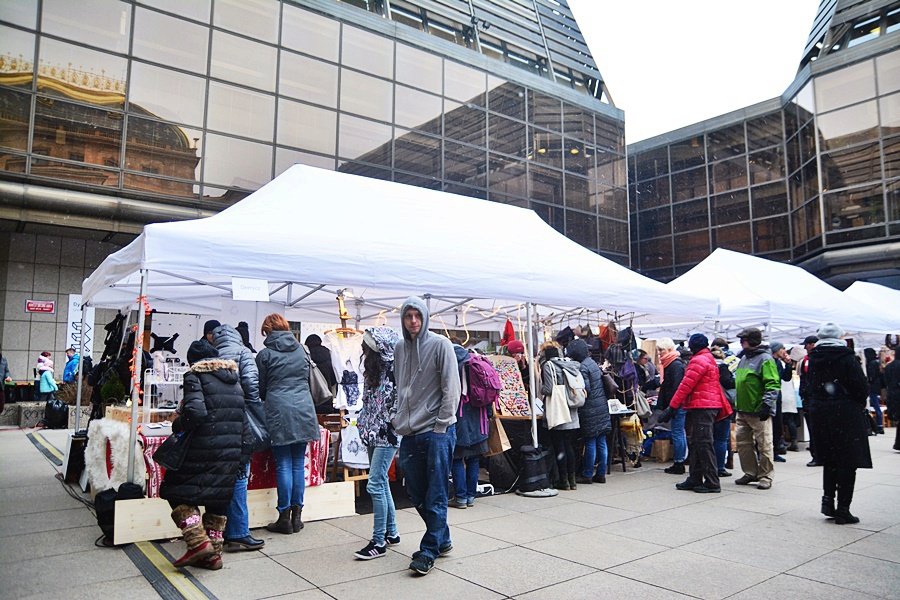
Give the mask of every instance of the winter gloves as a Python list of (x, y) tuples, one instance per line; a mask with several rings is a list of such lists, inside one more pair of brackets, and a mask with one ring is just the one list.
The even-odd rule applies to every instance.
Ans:
[(763, 403), (760, 407), (757, 413), (758, 418), (762, 421), (766, 421), (771, 415), (771, 409), (767, 404)]

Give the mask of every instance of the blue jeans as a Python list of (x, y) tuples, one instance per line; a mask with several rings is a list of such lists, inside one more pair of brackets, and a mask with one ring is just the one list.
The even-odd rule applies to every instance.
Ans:
[(385, 537), (398, 535), (395, 506), (389, 484), (388, 472), (392, 461), (397, 451), (397, 447), (391, 446), (369, 448), (368, 451), (370, 464), (367, 491), (371, 497), (373, 506), (374, 522), (372, 542), (378, 545), (384, 544)]
[(298, 442), (290, 445), (272, 447), (276, 465), (277, 507), (278, 512), (286, 510), (291, 506), (303, 506), (303, 499), (305, 487), (304, 470), (306, 442)]
[(674, 462), (684, 463), (687, 455), (687, 442), (685, 426), (687, 410), (683, 409), (677, 409), (673, 417), (671, 424), (671, 435), (674, 452)]
[(456, 436), (456, 425), (451, 425), (444, 434), (429, 432), (404, 436), (401, 442), (399, 455), (400, 465), (405, 477), (407, 492), (417, 511), (425, 523), (426, 531), (420, 543), (420, 554), (436, 560), (441, 548), (451, 544), (450, 532), (447, 522), (447, 507), (449, 487), (449, 477)]
[(476, 455), (463, 459), (458, 459), (454, 458), (452, 462), (452, 469), (453, 479), (456, 497), (459, 502), (472, 503), (475, 499), (477, 487), (480, 464), (480, 456)]
[(595, 465), (597, 465), (596, 474), (605, 476), (607, 471), (607, 465), (608, 455), (607, 446), (607, 437), (605, 433), (594, 437), (584, 439), (584, 450), (582, 475), (587, 478), (592, 478), (595, 473)]
[(730, 442), (731, 418), (729, 417), (715, 423), (713, 430), (714, 442), (714, 447), (716, 456), (717, 470), (720, 472), (724, 470), (727, 459), (728, 450)]
[(224, 534), (224, 539), (238, 539), (246, 537), (250, 535), (249, 526), (249, 515), (247, 505), (247, 489), (250, 464), (241, 465), (241, 470), (235, 482), (232, 498), (230, 504), (228, 505), (226, 527)]
[(876, 423), (878, 428), (883, 428), (883, 414), (880, 403), (880, 397), (878, 393), (870, 392), (869, 398), (870, 404), (875, 410), (876, 418)]

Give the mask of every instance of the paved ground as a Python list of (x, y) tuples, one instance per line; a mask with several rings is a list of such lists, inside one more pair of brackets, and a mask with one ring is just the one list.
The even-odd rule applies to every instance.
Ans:
[[(264, 552), (226, 555), (223, 571), (174, 570), (163, 555), (180, 555), (181, 541), (111, 550), (93, 546), (100, 532), (90, 510), (68, 495), (55, 476), (58, 469), (26, 438), (27, 431), (2, 430), (0, 436), (0, 595), (4, 598), (152, 598), (163, 597), (276, 598), (287, 600), (413, 598), (543, 598), (636, 598), (835, 599), (900, 598), (900, 453), (891, 450), (894, 430), (870, 440), (876, 469), (859, 471), (854, 511), (862, 520), (857, 526), (838, 526), (818, 514), (821, 470), (806, 467), (807, 453), (789, 453), (787, 463), (777, 465), (773, 489), (766, 491), (734, 486), (733, 479), (723, 481), (722, 495), (702, 495), (674, 490), (678, 477), (665, 474), (655, 462), (629, 473), (614, 472), (606, 485), (591, 484), (546, 500), (507, 495), (481, 499), (473, 509), (450, 509), (454, 548), (427, 577), (413, 577), (407, 566), (423, 526), (413, 510), (401, 510), (398, 516), (402, 542), (384, 558), (366, 562), (353, 560), (351, 553), (363, 546), (370, 532), (371, 514), (308, 524), (301, 533), (289, 536), (255, 532), (268, 541)], [(156, 555), (160, 570), (144, 575), (137, 565)], [(64, 448), (65, 431), (42, 434), (57, 448)]]

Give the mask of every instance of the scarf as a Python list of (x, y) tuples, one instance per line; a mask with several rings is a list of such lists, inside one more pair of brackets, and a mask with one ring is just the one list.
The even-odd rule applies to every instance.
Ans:
[(660, 361), (662, 368), (659, 372), (660, 379), (660, 383), (664, 381), (665, 369), (676, 359), (681, 357), (678, 351), (673, 349), (666, 352), (660, 356)]
[(825, 338), (816, 342), (816, 347), (824, 346), (835, 347), (846, 347), (847, 345), (846, 341), (842, 339), (836, 338)]

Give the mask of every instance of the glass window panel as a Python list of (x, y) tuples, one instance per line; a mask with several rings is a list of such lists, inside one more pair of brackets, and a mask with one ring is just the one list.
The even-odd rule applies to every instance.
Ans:
[(796, 135), (788, 140), (786, 144), (787, 164), (787, 169), (789, 173), (792, 173), (799, 169), (802, 164), (800, 156), (800, 136)]
[(205, 207), (215, 210), (222, 210), (237, 203), (248, 196), (250, 192), (238, 190), (213, 187), (205, 184), (202, 189), (202, 201)]
[(672, 205), (673, 215), (673, 226), (676, 233), (709, 228), (709, 210), (706, 198)]
[(687, 264), (692, 265), (698, 263), (707, 257), (710, 253), (710, 233), (708, 229), (703, 231), (698, 231), (684, 235), (676, 235), (674, 240), (675, 264), (682, 265)]
[(825, 191), (876, 181), (881, 178), (881, 157), (880, 146), (878, 142), (823, 154), (821, 163), (823, 175), (823, 185)]
[(485, 150), (466, 146), (448, 141), (444, 145), (444, 176), (446, 180), (482, 187), (486, 186), (487, 155)]
[(553, 204), (563, 205), (563, 178), (562, 173), (554, 170), (534, 165), (530, 165), (529, 170), (529, 194), (532, 199)]
[(442, 93), (442, 83), (443, 79), (442, 66), (442, 60), (439, 56), (398, 43), (396, 47), (396, 81), (403, 83), (437, 94)]
[(883, 225), (874, 227), (862, 228), (857, 228), (826, 234), (827, 242), (829, 245), (842, 243), (880, 238), (885, 237), (885, 229)]
[(596, 129), (595, 134), (595, 143), (599, 148), (610, 149), (620, 154), (625, 154), (624, 124), (620, 121), (609, 119), (596, 115), (595, 118)]
[(593, 143), (593, 115), (587, 112), (582, 109), (563, 102), (563, 130), (566, 135)]
[(560, 168), (562, 168), (562, 136), (558, 134), (531, 128), (532, 138), (532, 142), (534, 150), (531, 156), (535, 162)]
[(625, 159), (607, 152), (595, 150), (599, 153), (597, 157), (597, 183), (603, 185), (617, 187), (624, 187), (626, 184)]
[(565, 228), (565, 211), (560, 207), (547, 205), (537, 202), (532, 202), (531, 207), (538, 215), (542, 219), (560, 233), (564, 234)]
[(76, 185), (99, 186), (115, 188), (119, 188), (119, 172), (81, 164), (66, 163), (40, 159), (36, 157), (31, 162), (30, 176), (60, 180), (69, 186)]
[(281, 44), (285, 47), (289, 48), (334, 62), (338, 62), (340, 38), (340, 26), (339, 22), (283, 2), (282, 29)]
[(393, 86), (391, 82), (369, 76), (346, 69), (342, 69), (341, 80), (340, 107), (342, 111), (350, 112), (375, 119), (390, 122), (393, 117)]
[(705, 163), (704, 142), (702, 135), (674, 144), (672, 144), (669, 149), (671, 158), (671, 169), (673, 172), (701, 165)]
[(753, 153), (749, 157), (750, 183), (754, 185), (785, 178), (785, 169), (783, 157), (783, 151), (781, 146), (776, 146), (769, 149)]
[(484, 200), (487, 199), (487, 191), (484, 189), (471, 187), (453, 183), (445, 183), (443, 186), (443, 190), (448, 193), (461, 195)]
[(491, 153), (489, 157), (489, 178), (488, 185), (491, 192), (501, 194), (507, 198), (514, 197), (527, 198), (527, 181), (526, 166), (524, 162)]
[(272, 163), (272, 146), (214, 134), (206, 134), (204, 180), (208, 183), (251, 190), (260, 188), (271, 179)]
[[(126, 138), (125, 168), (133, 171), (188, 180), (200, 180), (201, 147), (202, 131), (194, 129), (186, 129), (176, 124), (155, 121), (129, 116)], [(190, 184), (171, 187), (165, 192), (160, 190), (159, 193), (170, 193), (174, 188), (181, 191), (175, 195), (188, 196), (195, 192)], [(145, 186), (137, 189), (147, 189)]]
[(489, 115), (489, 146), (491, 150), (524, 158), (528, 155), (527, 133), (525, 124), (495, 115)]
[(787, 203), (787, 194), (784, 181), (774, 183), (758, 187), (751, 189), (752, 209), (754, 219), (762, 217), (766, 217), (787, 212), (788, 208)]
[(460, 141), (479, 146), (485, 146), (486, 136), (486, 114), (483, 110), (469, 104), (459, 105), (450, 101), (445, 101), (444, 124), (445, 136)]
[(793, 136), (799, 129), (800, 124), (797, 119), (795, 106), (791, 103), (789, 103), (783, 112), (785, 124), (785, 137)]
[[(14, 91), (9, 89), (0, 89), (0, 121), (2, 125), (0, 129), (0, 147), (10, 149), (27, 150), (28, 145), (29, 125), (31, 110), (31, 95)], [(8, 157), (0, 153), (0, 162), (4, 162)]]
[(370, 178), (388, 181), (392, 181), (392, 171), (389, 169), (378, 167), (356, 162), (339, 162), (337, 171), (352, 174)]
[(669, 206), (665, 206), (660, 208), (639, 212), (639, 226), (638, 231), (640, 239), (645, 239), (663, 236), (671, 236), (672, 232), (672, 226), (671, 211)]
[(133, 52), (135, 56), (163, 64), (205, 74), (207, 69), (208, 45), (209, 28), (153, 11), (138, 7), (135, 16)]
[(275, 91), (275, 71), (277, 56), (277, 51), (275, 47), (263, 45), (243, 38), (219, 31), (213, 31), (213, 37), (211, 71), (211, 76), (269, 91)]
[(204, 109), (206, 94), (206, 80), (204, 79), (134, 61), (132, 65), (132, 69), (129, 93), (130, 111), (144, 109), (153, 116), (168, 120), (200, 126), (203, 124)]
[(732, 223), (749, 219), (750, 215), (749, 209), (748, 194), (746, 190), (732, 192), (716, 195), (711, 198), (712, 220), (713, 225), (720, 225)]
[(344, 158), (364, 161), (380, 165), (390, 166), (392, 126), (341, 114), (339, 126), (339, 155)]
[[(820, 204), (818, 199), (810, 202), (806, 205), (806, 223), (808, 235), (810, 240), (818, 237), (822, 235), (822, 223), (820, 219), (821, 213)], [(812, 244), (810, 244), (810, 248), (813, 248)]]
[(752, 151), (757, 149), (764, 148), (781, 143), (783, 139), (783, 133), (781, 112), (771, 114), (758, 117), (747, 121), (747, 141), (749, 150)]
[(278, 34), (279, 4), (278, 0), (216, 0), (214, 15), (214, 25), (240, 33), (261, 41), (276, 42)]
[(335, 161), (333, 157), (326, 157), (284, 148), (276, 148), (275, 169), (275, 175), (276, 177), (294, 165), (299, 164), (307, 165), (325, 169), (335, 170)]
[(625, 254), (628, 252), (628, 223), (626, 222), (600, 218), (598, 222), (599, 249), (603, 250)]
[(597, 216), (566, 210), (566, 236), (570, 239), (592, 250), (597, 250)]
[(784, 250), (790, 247), (790, 237), (789, 233), (790, 229), (788, 217), (784, 216), (758, 221), (754, 221), (752, 225), (755, 248), (756, 253)]
[(879, 95), (884, 95), (888, 93), (900, 90), (900, 51), (894, 51), (894, 52), (880, 56), (875, 59), (878, 84), (878, 91)]
[(884, 146), (883, 154), (884, 162), (884, 179), (887, 180), (900, 176), (900, 137), (894, 137), (883, 142)]
[(739, 124), (707, 134), (707, 155), (709, 161), (715, 161), (728, 158), (742, 154), (746, 152), (744, 129), (743, 122)]
[(747, 253), (752, 252), (752, 243), (750, 231), (750, 223), (745, 223), (723, 227), (719, 227), (713, 230), (714, 234), (714, 245), (718, 248), (724, 248)]
[(418, 129), (431, 133), (440, 134), (442, 129), (442, 123), (441, 119), (443, 102), (442, 98), (418, 90), (399, 85), (395, 87), (395, 123), (400, 126)]
[(872, 59), (864, 62), (849, 66), (827, 74), (816, 77), (814, 81), (816, 104), (817, 109), (820, 114), (827, 111), (852, 104), (875, 96), (875, 80)]
[(420, 8), (407, 2), (397, 1), (390, 1), (390, 11), (391, 19), (398, 22), (422, 31), (424, 27)]
[(671, 199), (669, 185), (669, 178), (665, 176), (663, 177), (643, 182), (636, 184), (635, 191), (635, 197), (639, 210), (666, 205), (670, 203)]
[(525, 88), (521, 86), (490, 76), (488, 78), (488, 104), (490, 110), (516, 119), (524, 121), (526, 117), (525, 102)]
[(790, 217), (793, 236), (793, 243), (795, 248), (800, 247), (802, 251), (799, 253), (805, 252), (805, 242), (809, 239), (806, 227), (806, 207), (801, 207), (801, 208), (791, 213)]
[(529, 90), (528, 97), (529, 121), (536, 126), (551, 129), (555, 131), (562, 131), (562, 126), (561, 118), (562, 112), (561, 101), (543, 94)]
[(571, 174), (565, 174), (564, 178), (565, 184), (565, 201), (566, 207), (585, 211), (594, 212), (595, 208), (591, 203), (591, 198), (588, 180)]
[(827, 114), (819, 116), (818, 121), (819, 132), (823, 143), (823, 149), (835, 149), (877, 138), (878, 134), (878, 121), (877, 106), (875, 101), (871, 101)]
[(744, 187), (747, 187), (747, 171), (746, 160), (743, 156), (732, 160), (728, 160), (713, 164), (709, 166), (709, 183), (711, 192), (716, 193)]
[(183, 0), (140, 0), (144, 4), (153, 6), (172, 13), (177, 14), (206, 23), (209, 23), (211, 0), (193, 0), (186, 2)]
[(341, 62), (344, 66), (348, 66), (370, 74), (388, 78), (392, 78), (394, 73), (393, 64), (393, 41), (385, 37), (345, 25), (343, 29)]
[(277, 143), (327, 154), (334, 154), (336, 142), (337, 112), (282, 99), (278, 105), (278, 118)]
[[(813, 88), (813, 82), (809, 81), (794, 98), (795, 116), (799, 126), (801, 126), (811, 120), (814, 114), (815, 108)], [(821, 113), (824, 109), (820, 107), (819, 110)]]
[(884, 222), (884, 198), (881, 184), (824, 194), (824, 198), (826, 214), (826, 227), (828, 231), (861, 227)]
[(126, 59), (106, 53), (64, 43), (48, 38), (40, 38), (40, 78), (38, 84), (38, 90), (49, 94), (67, 97), (80, 96), (86, 90), (99, 100), (106, 102), (113, 100), (115, 96), (122, 95), (120, 105), (124, 98), (127, 67)]
[(881, 129), (882, 136), (887, 137), (895, 134), (900, 133), (900, 94), (893, 94), (879, 100), (879, 106)]
[(123, 114), (74, 104), (51, 98), (38, 97), (35, 107), (33, 153), (50, 157), (107, 166), (119, 167)]
[(641, 240), (640, 245), (640, 265), (642, 270), (648, 271), (665, 267), (671, 267), (673, 263), (673, 251), (672, 238), (668, 237), (666, 238), (651, 240)]
[(674, 202), (689, 199), (707, 195), (707, 179), (706, 175), (707, 171), (705, 167), (700, 167), (684, 171), (673, 173), (671, 177)]
[(890, 219), (892, 221), (900, 221), (900, 181), (896, 181), (887, 185), (886, 188)]
[(131, 6), (123, 2), (104, 0), (82, 0), (75, 2), (68, 0), (43, 0), (42, 9), (42, 30), (46, 33), (121, 53), (128, 52), (130, 30)]
[(393, 171), (393, 181), (422, 188), (438, 190), (442, 190), (443, 186), (440, 178), (428, 177), (403, 173), (399, 171)]
[(608, 189), (608, 187), (595, 192), (596, 199), (592, 201), (598, 205), (598, 211), (600, 215), (624, 220), (628, 218), (628, 206), (626, 190), (619, 188)]
[(334, 108), (337, 108), (338, 68), (334, 65), (315, 59), (306, 57), (282, 50), (278, 86), (279, 94), (293, 97), (301, 100)]
[(668, 147), (664, 146), (659, 148), (636, 154), (635, 156), (636, 166), (636, 180), (644, 180), (669, 173), (668, 154)]
[(140, 175), (126, 172), (123, 176), (123, 184), (125, 189), (134, 190), (138, 190), (146, 194), (155, 194), (190, 199), (199, 200), (199, 185), (191, 182), (173, 180), (156, 177)]
[(594, 177), (594, 156), (596, 152), (594, 147), (586, 145), (581, 141), (568, 138), (563, 138), (563, 151), (564, 167), (568, 171), (591, 177)]
[(485, 73), (464, 66), (447, 59), (444, 63), (444, 92), (447, 97), (463, 102), (480, 106), (485, 106), (486, 77)]
[(394, 147), (394, 168), (437, 178), (441, 178), (442, 162), (442, 148), (440, 139), (413, 132), (397, 129), (395, 134)]
[(2, 5), (2, 11), (0, 11), (0, 18), (7, 22), (23, 26), (31, 29), (35, 29), (37, 8), (38, 0), (3, 0)]
[(803, 126), (797, 136), (800, 144), (800, 155), (801, 163), (804, 163), (816, 157), (816, 144), (814, 123), (811, 121), (804, 126)]
[(216, 82), (210, 82), (207, 124), (209, 129), (251, 137), (270, 142), (273, 137), (275, 98), (264, 94)]
[(0, 85), (26, 88), (31, 89), (33, 80), (35, 35), (10, 27), (0, 26), (0, 61)]

